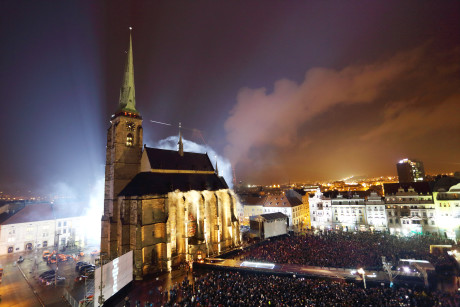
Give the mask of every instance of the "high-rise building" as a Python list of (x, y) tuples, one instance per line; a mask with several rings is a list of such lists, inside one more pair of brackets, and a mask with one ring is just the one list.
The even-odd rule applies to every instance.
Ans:
[(400, 160), (397, 165), (397, 170), (400, 183), (413, 182), (419, 182), (424, 181), (425, 177), (425, 173), (424, 169), (423, 162), (416, 160), (412, 160), (405, 158), (407, 159)]

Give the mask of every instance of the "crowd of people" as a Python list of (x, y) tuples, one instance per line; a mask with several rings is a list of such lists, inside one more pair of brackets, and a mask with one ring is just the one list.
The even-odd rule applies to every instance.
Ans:
[(410, 237), (399, 237), (388, 234), (379, 234), (363, 232), (354, 233), (338, 232), (327, 232), (322, 234), (309, 234), (272, 238), (256, 246), (251, 247), (241, 252), (236, 257), (242, 260), (252, 260), (313, 266), (330, 267), (350, 268), (363, 267), (377, 270), (382, 267), (382, 256), (386, 256), (386, 260), (396, 264), (399, 259), (408, 259), (429, 260), (434, 266), (441, 265), (451, 265), (451, 260), (443, 253), (430, 254), (430, 244), (453, 244), (453, 242), (439, 237), (418, 235)]
[(452, 295), (443, 293), (418, 291), (404, 288), (385, 288), (381, 287), (365, 289), (361, 286), (353, 283), (308, 279), (292, 277), (233, 272), (211, 271), (190, 283), (187, 278), (179, 285), (174, 286), (169, 293), (169, 299), (162, 306), (289, 306), (458, 306), (460, 299), (459, 295)]
[[(281, 276), (251, 272), (211, 271), (188, 279), (189, 271), (187, 266), (187, 272), (182, 282), (174, 284), (168, 289), (155, 288), (148, 293), (152, 303), (146, 302), (144, 306), (219, 306), (388, 306), (460, 306), (460, 295), (444, 292), (433, 292), (402, 287), (375, 286), (365, 289), (362, 283), (317, 279), (309, 279), (293, 276)], [(412, 258), (429, 260), (434, 265), (452, 264), (442, 252), (434, 255), (430, 253), (430, 245), (454, 244), (442, 238), (430, 236), (399, 237), (387, 234), (328, 232), (327, 233), (284, 236), (270, 239), (247, 248), (239, 253), (236, 257), (245, 260), (269, 261), (269, 262), (329, 267), (355, 268), (360, 267), (381, 269), (383, 256), (394, 264), (400, 259)], [(135, 306), (142, 306), (139, 301)]]

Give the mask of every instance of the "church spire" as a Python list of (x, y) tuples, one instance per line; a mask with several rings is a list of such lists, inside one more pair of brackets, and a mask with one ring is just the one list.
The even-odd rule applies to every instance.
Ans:
[(130, 37), (129, 50), (127, 51), (127, 55), (125, 68), (123, 82), (122, 86), (120, 90), (119, 109), (123, 111), (128, 111), (138, 113), (135, 107), (135, 97), (134, 74), (133, 58), (132, 41), (132, 29), (133, 28), (129, 27), (130, 31)]
[(183, 146), (181, 131), (181, 123), (179, 123), (179, 139), (178, 144), (179, 155), (182, 156), (184, 155)]

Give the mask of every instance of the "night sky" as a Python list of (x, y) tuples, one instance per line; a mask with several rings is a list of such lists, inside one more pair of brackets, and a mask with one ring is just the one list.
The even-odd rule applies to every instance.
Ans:
[[(128, 26), (133, 26), (133, 40), (137, 107), (144, 119), (144, 143), (150, 146), (167, 137), (178, 133), (177, 124), (182, 121), (185, 139), (201, 144), (205, 143), (233, 163), (237, 179), (250, 183), (277, 183), (323, 179), (337, 179), (354, 175), (396, 175), (396, 162), (407, 157), (423, 160), (428, 174), (460, 170), (460, 1), (136, 1), (132, 5), (127, 1), (0, 1), (0, 83), (2, 96), (0, 188), (4, 193), (37, 192), (50, 194), (67, 189), (83, 194), (104, 176), (106, 133), (111, 115), (116, 111), (129, 36)], [(150, 120), (168, 123), (174, 126), (152, 124)]]

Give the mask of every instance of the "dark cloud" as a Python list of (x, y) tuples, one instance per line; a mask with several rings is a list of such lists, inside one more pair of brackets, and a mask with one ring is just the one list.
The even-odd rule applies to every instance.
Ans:
[[(348, 172), (363, 172), (376, 176), (380, 170), (388, 174), (394, 173), (394, 164), (398, 157), (409, 153), (421, 156), (428, 160), (436, 160), (436, 153), (428, 150), (407, 152), (405, 146), (416, 148), (416, 142), (429, 143), (428, 135), (435, 133), (454, 135), (454, 131), (460, 131), (458, 112), (460, 104), (459, 61), (458, 48), (448, 54), (433, 54), (433, 45), (427, 44), (420, 47), (396, 54), (386, 59), (364, 64), (352, 64), (341, 69), (313, 68), (308, 70), (301, 84), (285, 79), (275, 82), (273, 91), (269, 94), (265, 88), (254, 89), (244, 88), (239, 91), (236, 104), (225, 124), (229, 144), (225, 149), (232, 162), (240, 165), (240, 170), (248, 169), (241, 165), (256, 165), (257, 177), (274, 179), (281, 177), (295, 179), (305, 178), (305, 173), (317, 178), (344, 175)], [(242, 175), (254, 178), (253, 169)], [(372, 163), (381, 165), (371, 167)], [(340, 109), (341, 116), (335, 110)], [(316, 121), (314, 127), (309, 124)], [(372, 172), (366, 171), (373, 168)]]

